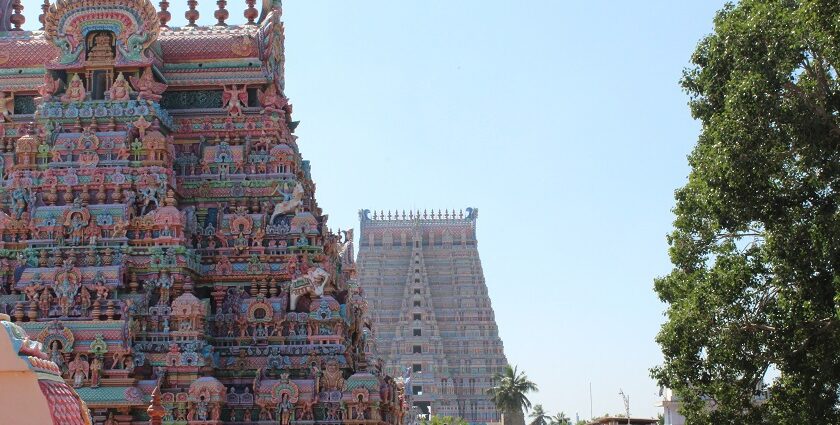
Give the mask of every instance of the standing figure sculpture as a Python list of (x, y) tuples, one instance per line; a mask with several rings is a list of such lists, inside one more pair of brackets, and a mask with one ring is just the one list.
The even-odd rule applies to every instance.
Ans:
[(280, 420), (280, 425), (289, 425), (291, 418), (291, 413), (293, 408), (292, 404), (289, 400), (289, 394), (283, 393), (280, 401), (277, 408), (277, 414)]
[(14, 111), (14, 96), (12, 92), (7, 95), (7, 93), (0, 90), (0, 121), (9, 121), (11, 116)]
[(70, 376), (73, 380), (73, 384), (74, 388), (79, 388), (83, 386), (83, 382), (88, 377), (90, 369), (90, 365), (88, 364), (87, 360), (82, 358), (80, 353), (77, 353), (75, 359), (69, 363), (68, 368)]
[(240, 90), (237, 85), (234, 85), (230, 88), (225, 88), (223, 95), (223, 104), (231, 116), (242, 116), (242, 109), (248, 102), (247, 86), (243, 86)]
[(91, 363), (90, 368), (90, 372), (91, 388), (98, 388), (100, 384), (100, 377), (102, 369), (102, 364), (103, 366), (102, 360), (98, 357), (94, 357)]

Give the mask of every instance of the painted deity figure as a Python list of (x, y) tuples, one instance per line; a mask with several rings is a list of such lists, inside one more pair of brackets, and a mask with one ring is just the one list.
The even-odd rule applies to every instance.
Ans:
[(277, 411), (280, 421), (280, 425), (289, 425), (291, 417), (292, 404), (289, 400), (289, 394), (283, 393), (282, 397), (277, 407)]
[(311, 400), (307, 401), (301, 401), (301, 415), (300, 419), (305, 421), (308, 420), (313, 420), (313, 405), (317, 403), (317, 397)]
[(70, 221), (70, 238), (71, 244), (75, 245), (79, 245), (81, 243), (84, 236), (84, 229), (86, 225), (80, 213), (75, 213), (72, 217)]
[(56, 281), (55, 290), (59, 305), (61, 309), (62, 315), (67, 316), (73, 300), (80, 286), (79, 276), (74, 271), (72, 262), (68, 260), (65, 260), (61, 271), (56, 274)]
[(321, 374), (321, 370), (317, 363), (318, 362), (313, 362), (311, 366), (311, 373), (314, 380), (314, 389), (317, 394), (321, 391), (320, 384)]
[(208, 403), (203, 395), (197, 403), (196, 410), (196, 414), (197, 420), (201, 421), (205, 421), (208, 419), (209, 409)]
[(279, 94), (275, 84), (271, 83), (264, 91), (258, 91), (258, 97), (264, 113), (285, 113), (284, 109), (288, 103), (285, 97)]
[(26, 193), (25, 193), (24, 189), (19, 188), (12, 191), (12, 212), (15, 219), (20, 220), (26, 210), (28, 205)]
[(74, 383), (74, 388), (78, 388), (82, 387), (84, 379), (86, 379), (89, 373), (90, 367), (87, 361), (81, 357), (81, 353), (77, 353), (75, 358), (68, 366), (69, 371)]
[(155, 81), (150, 67), (145, 69), (141, 77), (130, 76), (131, 83), (138, 92), (138, 99), (142, 99), (155, 101), (159, 101), (162, 97), (161, 95), (167, 87), (167, 85)]
[(223, 103), (231, 116), (238, 116), (242, 115), (242, 109), (245, 104), (246, 106), (248, 102), (247, 85), (240, 88), (236, 85), (234, 85), (230, 88), (225, 88), (223, 95)]
[(51, 305), (52, 297), (49, 289), (45, 289), (41, 294), (38, 299), (39, 309), (42, 317), (48, 317), (49, 315)]
[(100, 386), (100, 377), (103, 365), (102, 361), (99, 357), (95, 357), (91, 363), (90, 367), (90, 371), (91, 387), (96, 388)]
[(61, 86), (61, 80), (52, 78), (50, 72), (46, 72), (44, 76), (44, 83), (38, 87), (38, 92), (40, 95), (42, 101), (48, 101), (52, 100), (52, 96), (56, 93)]
[(331, 391), (338, 391), (342, 389), (344, 385), (344, 380), (337, 361), (331, 359), (327, 364), (321, 380), (322, 390)]
[(172, 280), (168, 272), (164, 271), (158, 279), (156, 283), (160, 290), (160, 297), (157, 305), (168, 305), (170, 297), (170, 290), (172, 286)]
[(130, 100), (130, 96), (132, 91), (129, 85), (122, 72), (120, 72), (112, 86), (109, 90), (110, 100), (115, 101), (125, 101)]
[(0, 121), (9, 121), (11, 116), (14, 111), (14, 97), (13, 93), (6, 94), (6, 92), (0, 91)]
[(77, 102), (81, 102), (85, 100), (87, 95), (86, 90), (84, 84), (80, 78), (78, 74), (74, 74), (66, 90), (65, 94), (61, 96), (62, 102), (66, 103)]
[(87, 288), (86, 289), (83, 285), (80, 289), (79, 294), (80, 305), (82, 309), (83, 314), (86, 314), (92, 303), (92, 298), (90, 293)]
[(50, 345), (50, 360), (54, 362), (60, 369), (64, 370), (64, 360), (59, 348), (59, 341), (53, 341)]

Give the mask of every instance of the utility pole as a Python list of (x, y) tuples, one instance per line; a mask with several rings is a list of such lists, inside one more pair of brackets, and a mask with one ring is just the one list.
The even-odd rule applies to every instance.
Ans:
[(619, 393), (622, 397), (624, 403), (626, 416), (627, 418), (627, 425), (631, 425), (630, 414), (630, 401), (629, 396), (624, 393), (622, 388), (619, 392)]

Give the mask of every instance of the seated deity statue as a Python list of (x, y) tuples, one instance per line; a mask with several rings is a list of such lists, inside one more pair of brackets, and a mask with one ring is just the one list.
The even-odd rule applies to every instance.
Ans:
[(65, 94), (61, 96), (61, 100), (66, 103), (73, 102), (83, 102), (86, 98), (86, 90), (84, 84), (80, 78), (78, 74), (74, 74), (71, 80), (69, 85), (66, 90)]
[(132, 91), (127, 81), (124, 77), (123, 73), (119, 73), (115, 81), (109, 91), (110, 96), (110, 100), (115, 101), (125, 101), (130, 100), (130, 96)]

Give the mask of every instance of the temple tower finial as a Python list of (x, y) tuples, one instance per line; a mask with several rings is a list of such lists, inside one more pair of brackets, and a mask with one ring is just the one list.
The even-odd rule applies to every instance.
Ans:
[[(159, 5), (160, 9), (157, 14), (160, 21), (161, 28), (168, 28), (167, 24), (171, 18), (171, 14), (168, 10), (170, 3), (166, 0), (160, 0)], [(47, 1), (49, 0), (44, 0)]]
[(50, 3), (49, 0), (44, 0), (43, 4), (41, 6), (42, 13), (39, 16), (39, 21), (41, 25), (41, 29), (42, 31), (45, 27), (45, 18), (48, 11), (50, 7)]
[(229, 17), (229, 13), (227, 9), (225, 9), (227, 2), (226, 0), (217, 0), (217, 4), (218, 8), (214, 13), (214, 17), (218, 20), (216, 26), (220, 26), (223, 27), (228, 25), (224, 21)]
[(11, 23), (15, 26), (11, 31), (22, 31), (21, 27), (25, 22), (25, 16), (21, 12), (24, 8), (20, 0), (13, 0), (12, 7), (14, 13), (10, 17)]
[(198, 4), (197, 0), (188, 0), (187, 4), (189, 8), (185, 13), (185, 17), (189, 22), (187, 26), (193, 28), (197, 27), (196, 22), (199, 17), (199, 13), (196, 8)]
[(247, 21), (245, 25), (255, 25), (255, 19), (259, 16), (259, 11), (255, 8), (256, 0), (246, 0), (247, 7), (244, 12), (244, 15)]

